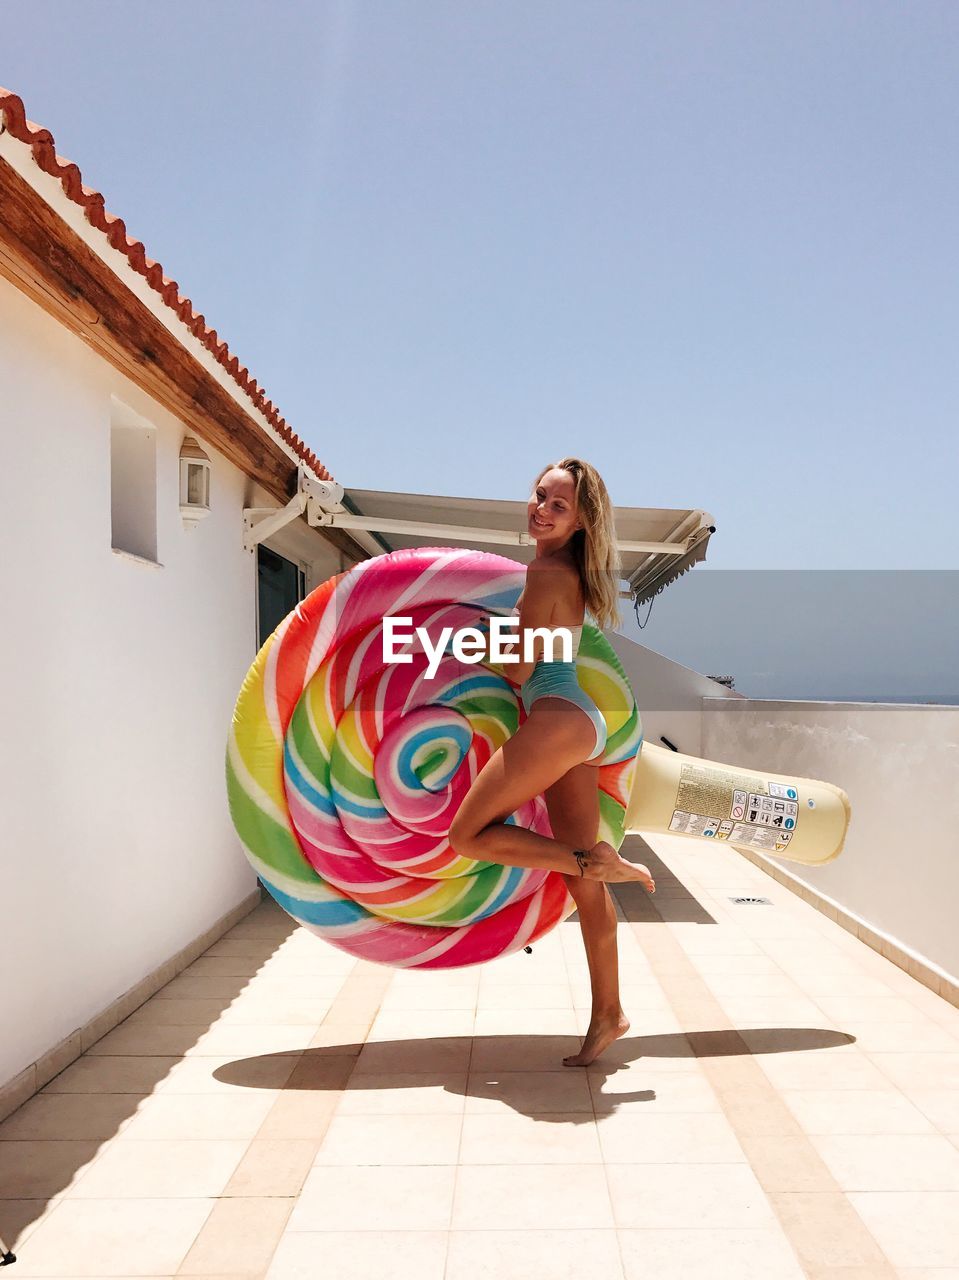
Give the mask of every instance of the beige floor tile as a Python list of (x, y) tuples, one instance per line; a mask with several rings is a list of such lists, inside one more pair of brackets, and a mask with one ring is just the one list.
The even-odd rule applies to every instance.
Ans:
[(773, 958), (764, 954), (733, 955), (717, 954), (699, 954), (694, 956), (690, 954), (690, 960), (700, 974), (707, 977), (722, 974), (766, 974), (783, 977), (783, 971)]
[(124, 1199), (61, 1202), (30, 1238), (28, 1247), (16, 1262), (18, 1276), (85, 1276), (89, 1277), (152, 1276), (174, 1275), (211, 1211), (214, 1202), (209, 1199)]
[(47, 1084), (41, 1093), (106, 1094), (129, 1094), (145, 1096), (163, 1087), (171, 1072), (182, 1059), (178, 1057), (98, 1057), (85, 1054)]
[(210, 951), (201, 956), (184, 970), (181, 977), (215, 976), (247, 979), (253, 977), (265, 967), (265, 960), (259, 956), (244, 954), (232, 954)]
[(335, 1007), (309, 1040), (308, 1048), (312, 1054), (321, 1051), (327, 1056), (344, 1056), (356, 1058), (364, 1046), (373, 1018), (372, 1014), (368, 1019), (362, 1019), (352, 1014), (349, 1022), (337, 1017)]
[(494, 967), (485, 965), (441, 970), (413, 969), (395, 969), (388, 989), (391, 993), (403, 989), (415, 989), (419, 990), (434, 989), (438, 990), (450, 987), (471, 987), (477, 989), (486, 970)]
[(959, 1218), (959, 1192), (854, 1192), (849, 1194), (850, 1201), (893, 1265), (898, 1268), (917, 1267), (946, 1267), (959, 1268), (959, 1231), (955, 1228)]
[[(563, 961), (543, 955), (534, 943), (534, 956), (528, 956), (522, 953), (519, 957), (513, 956), (493, 961), (484, 966), (479, 987), (480, 992), (492, 985), (549, 985), (558, 981), (563, 971)], [(571, 982), (575, 976), (570, 970), (569, 977)]]
[(578, 1025), (572, 1006), (567, 1009), (554, 1009), (550, 1008), (530, 1009), (512, 1008), (490, 1009), (478, 1008), (475, 1017), (475, 1027), (473, 1033), (476, 1038), (491, 1036), (568, 1035), (577, 1033)]
[(843, 1191), (920, 1191), (959, 1192), (959, 1152), (943, 1135), (929, 1134), (855, 1135), (811, 1135), (811, 1141)]
[(122, 1132), (121, 1141), (168, 1139), (250, 1139), (255, 1136), (279, 1094), (279, 1090), (262, 1090), (255, 1093), (242, 1095), (204, 1094), (166, 1094), (153, 1097), (142, 1103), (138, 1114)]
[(393, 1165), (349, 1167), (316, 1165), (310, 1172), (287, 1226), (290, 1232), (415, 1231), (445, 1230), (449, 1227), (457, 1169), (453, 1164), (440, 1165)]
[(205, 1094), (243, 1095), (266, 1090), (279, 1090), (286, 1084), (304, 1056), (299, 1050), (286, 1053), (268, 1054), (239, 1060), (231, 1055), (190, 1057), (177, 1061), (156, 1089), (156, 1095)]
[(748, 1164), (607, 1164), (606, 1168), (615, 1220), (620, 1228), (696, 1229), (771, 1228), (775, 1226), (775, 1219), (767, 1197)]
[(192, 1276), (232, 1274), (261, 1277), (268, 1268), (293, 1206), (293, 1199), (269, 1198), (234, 1198), (218, 1200), (177, 1274)]
[(0, 1199), (33, 1199), (59, 1197), (65, 1192), (90, 1169), (101, 1153), (102, 1145), (98, 1140), (83, 1140), (63, 1141), (41, 1140), (0, 1143)]
[(459, 1162), (463, 1166), (481, 1164), (600, 1164), (602, 1159), (596, 1123), (590, 1113), (537, 1114), (533, 1116), (516, 1113), (508, 1114), (468, 1114), (464, 1115)]
[(474, 1011), (477, 1003), (477, 993), (475, 985), (445, 985), (441, 987), (428, 986), (420, 987), (406, 985), (390, 988), (382, 1002), (380, 1008), (382, 1013), (393, 1013), (403, 1011), (432, 1010), (443, 1010)]
[(184, 971), (156, 993), (153, 999), (230, 1000), (242, 997), (256, 979), (239, 978), (235, 976), (208, 974), (194, 974)]
[(769, 1000), (797, 1000), (804, 997), (802, 987), (782, 973), (774, 974), (708, 973), (703, 977), (706, 985), (718, 1000), (761, 998)]
[(342, 973), (321, 973), (317, 974), (281, 973), (270, 970), (262, 972), (251, 979), (242, 994), (242, 1000), (262, 1000), (280, 994), (288, 998), (334, 1001), (343, 991), (348, 976)]
[(259, 958), (265, 960), (277, 952), (276, 944), (268, 940), (236, 938), (227, 935), (212, 944), (203, 955), (210, 956), (246, 956)]
[(339, 1101), (339, 1092), (330, 1090), (317, 1091), (288, 1089), (281, 1092), (273, 1104), (256, 1134), (257, 1139), (268, 1140), (312, 1140), (317, 1143), (325, 1137)]
[(390, 1280), (443, 1280), (447, 1249), (446, 1231), (342, 1232), (297, 1232), (287, 1232), (281, 1241), (267, 1275), (267, 1280), (317, 1280), (318, 1275), (343, 1280), (382, 1280), (387, 1266)]
[(279, 943), (291, 937), (298, 927), (291, 918), (280, 913), (269, 917), (255, 912), (232, 928), (225, 936), (231, 938), (270, 940)]
[(216, 1022), (231, 1005), (230, 997), (221, 997), (204, 999), (176, 998), (154, 996), (126, 1019), (126, 1026), (181, 1026), (207, 1028)]
[(733, 1164), (746, 1162), (746, 1157), (732, 1127), (722, 1113), (712, 1114), (639, 1115), (622, 1113), (602, 1116), (597, 1122), (601, 1148), (605, 1162), (620, 1164)]
[(757, 1179), (766, 1193), (836, 1192), (835, 1181), (806, 1135), (802, 1133), (792, 1136), (741, 1133), (737, 1135)]
[(270, 992), (246, 995), (223, 1012), (218, 1025), (228, 1025), (253, 1026), (280, 1022), (291, 1025), (317, 1028), (330, 1010), (334, 1000), (330, 997), (311, 997), (287, 995), (278, 990), (274, 999)]
[(450, 1234), (446, 1280), (529, 1280), (533, 1277), (549, 1276), (551, 1280), (581, 1280), (587, 1276), (601, 1276), (606, 1280), (621, 1280), (623, 1274), (616, 1234), (613, 1230), (497, 1230), (455, 1231)]
[(564, 1068), (560, 1071), (535, 1072), (474, 1072), (469, 1076), (465, 1108), (466, 1114), (541, 1113), (583, 1112), (592, 1115), (593, 1106), (586, 1072)]
[(312, 1165), (318, 1146), (316, 1141), (303, 1139), (277, 1140), (256, 1138), (251, 1142), (228, 1182), (223, 1195), (255, 1198), (266, 1197), (295, 1197), (300, 1191)]
[(805, 1274), (786, 1236), (778, 1226), (759, 1229), (707, 1229), (640, 1230), (620, 1229), (619, 1236), (627, 1280), (725, 1280), (804, 1280)]
[(305, 1049), (310, 1043), (316, 1028), (310, 1025), (273, 1024), (269, 1025), (242, 1025), (218, 1023), (195, 1042), (186, 1052), (191, 1056), (259, 1055)]
[(71, 1189), (69, 1198), (87, 1201), (91, 1199), (114, 1199), (133, 1200), (192, 1197), (215, 1197), (222, 1193), (248, 1145), (246, 1140), (130, 1141), (111, 1143), (99, 1158)]
[(827, 996), (822, 994), (816, 1001), (826, 1014), (841, 1021), (899, 1023), (921, 1021), (921, 1014), (914, 1003), (900, 996), (874, 997)]
[(453, 1165), (457, 1163), (462, 1117), (442, 1115), (430, 1116), (428, 1125), (417, 1115), (334, 1115), (315, 1161), (316, 1165)]
[(151, 1026), (131, 1024), (128, 1018), (90, 1047), (86, 1055), (93, 1057), (118, 1057), (133, 1056), (149, 1058), (166, 1057), (178, 1058), (191, 1051), (205, 1031), (201, 1026)]
[(917, 1268), (908, 1267), (896, 1269), (898, 1280), (959, 1280), (959, 1267), (951, 1268)]
[(811, 1049), (807, 1051), (756, 1053), (754, 1059), (775, 1088), (786, 1090), (881, 1090), (890, 1088), (891, 1081), (868, 1056), (852, 1047), (838, 1050)]
[(828, 997), (849, 999), (868, 998), (888, 998), (896, 994), (885, 982), (866, 976), (844, 977), (833, 972), (829, 966), (825, 966), (821, 969), (812, 970), (800, 967), (797, 971), (796, 978), (806, 995), (816, 1001), (820, 997)]
[(780, 1221), (806, 1271), (811, 1275), (829, 1275), (827, 1268), (858, 1268), (865, 1276), (887, 1277), (889, 1270), (887, 1259), (875, 1234), (856, 1211), (854, 1197), (847, 1197), (838, 1191), (816, 1193), (772, 1193), (770, 1197)]
[(460, 1037), (469, 1038), (473, 1033), (474, 1012), (468, 1009), (458, 1010), (404, 1010), (378, 1013), (371, 1026), (366, 1043), (405, 1042), (412, 1039), (427, 1039)]
[(645, 1069), (634, 1071), (618, 1072), (604, 1078), (590, 1072), (585, 1072), (591, 1089), (593, 1105), (597, 1115), (615, 1111), (620, 1111), (643, 1116), (653, 1114), (717, 1113), (721, 1107), (715, 1092), (701, 1070), (685, 1071)]
[(355, 1075), (343, 1092), (337, 1108), (338, 1115), (459, 1115), (464, 1111), (467, 1082), (467, 1071), (456, 1072), (391, 1073)]
[(95, 1093), (87, 1095), (62, 1093), (58, 1094), (39, 1094), (29, 1099), (0, 1126), (0, 1141), (110, 1139), (127, 1128), (136, 1116), (138, 1106), (143, 1100), (140, 1095)]
[(908, 1100), (917, 1107), (940, 1132), (947, 1134), (959, 1133), (959, 1090), (940, 1090), (908, 1089)]
[(572, 1010), (572, 994), (569, 983), (565, 981), (551, 984), (500, 984), (481, 986), (477, 1001), (477, 1009), (486, 1012), (498, 1010), (544, 1010), (549, 1009)]
[(677, 938), (686, 954), (691, 957), (701, 955), (761, 955), (764, 951), (753, 941), (744, 937), (737, 936), (721, 928), (710, 929), (701, 925), (670, 922), (666, 926)]
[(762, 996), (750, 997), (722, 997), (720, 1002), (725, 1015), (737, 1026), (755, 1025), (792, 1027), (829, 1028), (831, 1021), (812, 999)]
[(843, 1023), (843, 1030), (856, 1037), (858, 1047), (864, 1052), (895, 1053), (907, 1045), (911, 1053), (941, 1053), (955, 1055), (959, 1052), (959, 1041), (931, 1019), (904, 1023), (866, 1022), (848, 1020)]
[(452, 1225), (457, 1230), (544, 1230), (613, 1228), (613, 1218), (604, 1169), (599, 1165), (578, 1164), (463, 1165), (457, 1172)]
[(920, 1134), (934, 1132), (933, 1127), (927, 1117), (898, 1090), (783, 1090), (780, 1095), (807, 1134)]
[(959, 1091), (959, 1053), (917, 1052), (871, 1052), (867, 1056), (884, 1076), (908, 1095), (913, 1090)]

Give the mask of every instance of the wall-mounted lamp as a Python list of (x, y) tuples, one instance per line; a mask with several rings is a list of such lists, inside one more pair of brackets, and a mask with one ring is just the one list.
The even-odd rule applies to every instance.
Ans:
[(195, 522), (210, 514), (210, 480), (212, 468), (211, 460), (192, 437), (186, 437), (183, 441), (180, 453), (180, 512), (185, 521)]

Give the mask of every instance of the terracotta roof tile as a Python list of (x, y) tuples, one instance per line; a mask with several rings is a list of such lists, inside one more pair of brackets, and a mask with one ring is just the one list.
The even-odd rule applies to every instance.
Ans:
[(277, 433), (312, 470), (320, 479), (331, 480), (332, 476), (315, 455), (292, 430), (259, 385), (215, 331), (207, 326), (203, 315), (195, 312), (191, 300), (181, 295), (178, 283), (165, 275), (160, 264), (148, 257), (142, 243), (130, 237), (122, 219), (106, 210), (103, 194), (83, 184), (79, 168), (72, 162), (58, 155), (51, 132), (27, 119), (22, 98), (0, 86), (0, 108), (8, 133), (31, 148), (35, 162), (46, 173), (58, 179), (65, 194), (83, 209), (89, 223), (104, 233), (111, 246), (125, 256), (133, 269), (142, 276), (231, 376), (266, 418)]

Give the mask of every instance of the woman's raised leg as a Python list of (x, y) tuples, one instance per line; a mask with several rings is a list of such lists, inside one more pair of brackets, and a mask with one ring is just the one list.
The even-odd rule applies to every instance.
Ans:
[(463, 856), (504, 865), (539, 868), (580, 876), (580, 867), (574, 851), (586, 849), (589, 855), (582, 878), (598, 881), (639, 881), (650, 888), (651, 882), (647, 868), (625, 861), (610, 844), (593, 840), (584, 845), (545, 836), (504, 821), (525, 802), (544, 793), (550, 785), (576, 765), (584, 761), (595, 744), (595, 734), (589, 719), (579, 711), (571, 714), (568, 705), (555, 706), (559, 700), (546, 698), (537, 703), (515, 734), (493, 753), (471, 786), (450, 826), (450, 845)]

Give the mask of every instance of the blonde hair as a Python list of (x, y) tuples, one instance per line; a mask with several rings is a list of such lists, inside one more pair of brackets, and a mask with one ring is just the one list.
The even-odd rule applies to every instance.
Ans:
[(567, 472), (573, 477), (576, 508), (584, 527), (573, 532), (569, 545), (582, 583), (587, 611), (600, 629), (620, 626), (622, 621), (618, 602), (621, 567), (616, 538), (612, 506), (604, 481), (593, 465), (576, 457), (566, 457), (543, 468), (534, 481), (534, 490), (548, 470), (556, 468)]

